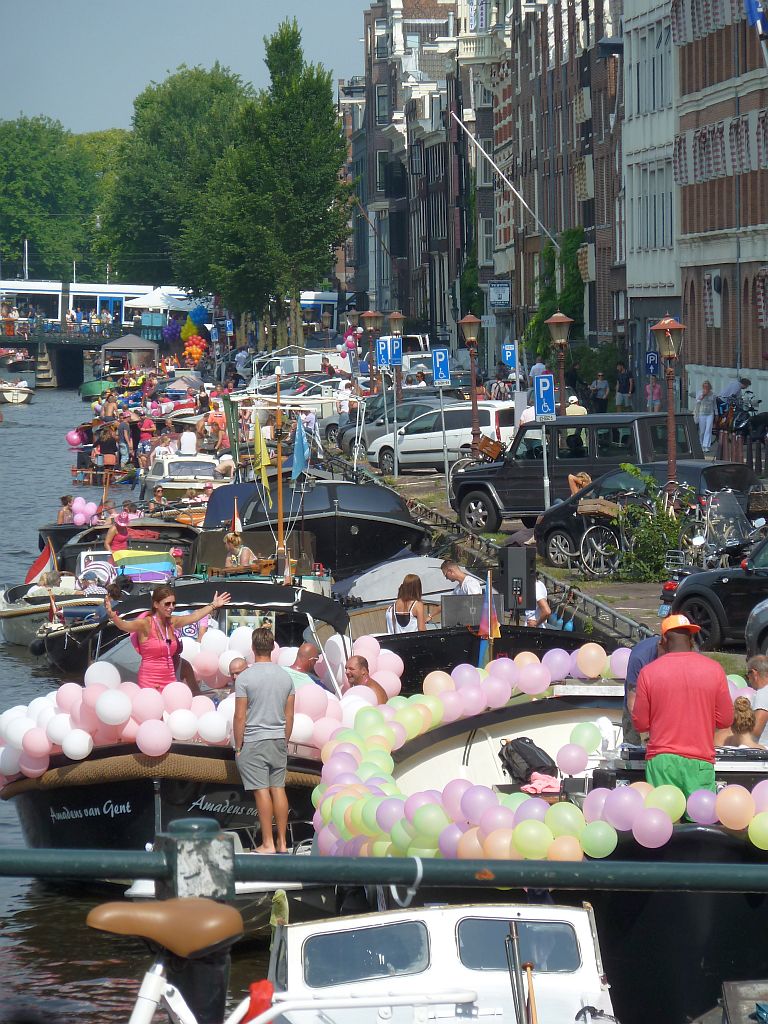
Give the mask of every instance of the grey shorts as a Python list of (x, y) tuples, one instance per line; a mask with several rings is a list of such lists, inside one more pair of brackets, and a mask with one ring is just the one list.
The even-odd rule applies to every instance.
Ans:
[(236, 763), (245, 790), (255, 790), (271, 788), (283, 788), (285, 784), (287, 757), (287, 740), (283, 739), (264, 739), (244, 743), (241, 753), (236, 755)]

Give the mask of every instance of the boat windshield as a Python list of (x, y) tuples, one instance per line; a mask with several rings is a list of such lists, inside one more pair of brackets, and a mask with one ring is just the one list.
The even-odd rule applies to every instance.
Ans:
[(167, 472), (167, 477), (201, 477), (211, 479), (214, 477), (214, 464), (209, 462), (186, 460), (184, 461), (174, 461), (168, 463)]
[(321, 988), (399, 975), (410, 975), (422, 972), (429, 966), (429, 948), (427, 927), (420, 921), (407, 921), (389, 925), (352, 929), (312, 936), (305, 941), (302, 957), (305, 983), (311, 988)]
[[(567, 973), (578, 970), (581, 963), (578, 943), (572, 926), (563, 922), (537, 921), (517, 921), (520, 950), (520, 962), (532, 962), (536, 972)], [(508, 971), (504, 939), (509, 933), (510, 921), (502, 919), (478, 918), (465, 918), (459, 922), (457, 932), (458, 953), (462, 964), (469, 969), (481, 971)]]

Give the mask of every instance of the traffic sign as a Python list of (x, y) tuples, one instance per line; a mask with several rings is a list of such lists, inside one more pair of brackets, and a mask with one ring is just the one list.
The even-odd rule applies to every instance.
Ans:
[(234, 333), (234, 327), (232, 319), (226, 319), (226, 332), (228, 336), (232, 336)]
[(556, 411), (554, 374), (539, 374), (534, 379), (534, 407), (536, 420), (543, 421), (550, 421), (556, 419)]
[(376, 360), (377, 367), (385, 367), (389, 366), (389, 337), (381, 337), (376, 340), (375, 346)]
[(646, 351), (646, 376), (659, 376), (660, 358), (659, 352), (654, 350)]
[(219, 339), (219, 332), (216, 327), (212, 327), (210, 331), (210, 339), (212, 343), (217, 343)]
[(432, 358), (433, 382), (436, 387), (450, 386), (451, 382), (451, 376), (449, 362), (449, 348), (434, 348), (431, 353)]
[(392, 367), (401, 367), (403, 362), (402, 357), (403, 353), (402, 346), (402, 336), (395, 336), (390, 339), (389, 350), (389, 365)]
[(516, 369), (517, 361), (516, 342), (503, 342), (501, 349), (502, 361), (509, 369)]

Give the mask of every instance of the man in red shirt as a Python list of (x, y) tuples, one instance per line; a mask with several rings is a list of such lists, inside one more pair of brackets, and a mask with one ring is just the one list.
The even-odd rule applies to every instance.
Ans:
[(637, 732), (649, 734), (646, 750), (646, 780), (653, 786), (668, 784), (677, 786), (688, 796), (697, 789), (715, 790), (715, 762), (714, 731), (732, 724), (733, 707), (724, 670), (719, 664), (693, 650), (693, 637), (701, 629), (682, 615), (670, 615), (661, 622), (661, 656), (640, 671), (632, 717)]

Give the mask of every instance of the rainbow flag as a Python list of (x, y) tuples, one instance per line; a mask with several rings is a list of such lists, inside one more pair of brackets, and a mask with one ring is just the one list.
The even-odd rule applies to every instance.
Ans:
[(482, 610), (478, 630), (478, 635), (481, 639), (478, 655), (478, 668), (485, 668), (492, 657), (492, 650), (493, 640), (500, 638), (501, 634), (499, 622), (493, 598), (491, 571), (488, 569)]
[(119, 573), (135, 579), (141, 578), (145, 582), (162, 582), (173, 577), (175, 570), (175, 562), (167, 551), (147, 551), (128, 549), (113, 553), (113, 559)]

